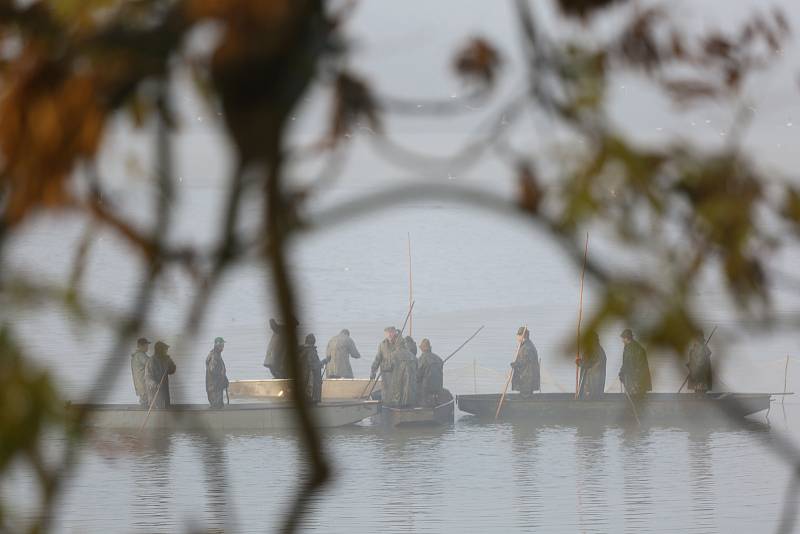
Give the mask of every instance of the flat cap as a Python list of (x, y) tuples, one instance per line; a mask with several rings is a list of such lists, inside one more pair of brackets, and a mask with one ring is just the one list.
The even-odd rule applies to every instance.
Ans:
[(630, 328), (626, 328), (620, 335), (620, 337), (629, 339), (633, 339), (634, 336), (632, 331)]

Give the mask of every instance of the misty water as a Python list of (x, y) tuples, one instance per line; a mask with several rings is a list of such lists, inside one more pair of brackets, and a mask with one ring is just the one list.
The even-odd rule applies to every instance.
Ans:
[[(593, 424), (536, 426), (535, 422), (484, 423), (458, 412), (454, 427), (440, 429), (387, 431), (368, 422), (324, 432), (324, 444), (334, 469), (333, 481), (313, 501), (303, 525), (308, 532), (641, 532), (756, 532), (776, 528), (791, 470), (769, 447), (777, 435), (800, 435), (800, 412), (791, 397), (784, 406), (774, 402), (768, 419), (763, 411), (748, 425), (626, 428)], [(352, 362), (356, 376), (366, 377), (384, 326), (401, 324), (408, 304), (408, 234), (412, 241), (414, 294), (413, 337), (430, 337), (435, 352), (445, 356), (482, 324), (486, 328), (445, 367), (445, 383), (455, 394), (500, 392), (514, 351), (516, 327), (527, 323), (542, 360), (544, 391), (572, 391), (575, 372), (569, 346), (577, 315), (579, 274), (554, 244), (522, 223), (450, 204), (423, 201), (316, 234), (296, 246), (292, 261), (301, 295), (302, 333), (315, 332), (320, 348), (344, 326), (350, 329), (363, 357)], [(57, 532), (170, 531), (209, 525), (241, 532), (264, 532), (277, 525), (290, 504), (304, 470), (296, 434), (278, 432), (262, 434), (235, 433), (215, 439), (187, 433), (135, 436), (101, 433), (92, 438), (62, 499), (55, 528)], [(262, 362), (268, 338), (267, 319), (275, 313), (265, 274), (256, 263), (234, 270), (221, 284), (195, 339), (177, 340), (193, 291), (181, 273), (171, 273), (172, 284), (161, 284), (144, 336), (168, 341), (179, 371), (171, 381), (174, 402), (205, 402), (203, 362), (215, 336), (227, 339), (224, 355), (230, 379), (266, 377)], [(711, 344), (724, 386), (736, 391), (783, 391), (786, 357), (795, 347), (793, 336), (777, 333), (759, 336), (736, 316), (719, 288), (712, 283), (697, 294), (707, 329), (720, 325)], [(29, 352), (57, 375), (65, 398), (81, 399), (113, 342), (111, 330), (81, 328), (68, 320), (65, 310), (19, 310), (15, 317)], [(121, 309), (126, 304), (142, 274), (108, 235), (95, 242), (87, 275), (92, 298)], [(18, 265), (54, 275), (69, 264), (69, 249), (82, 227), (41, 221), (15, 247)], [(203, 217), (220, 201), (214, 188), (189, 188), (184, 199), (183, 232), (203, 231)], [(32, 475), (22, 467), (1, 487), (23, 523), (35, 513)], [(684, 376), (670, 357), (651, 353), (655, 391), (676, 391)], [(619, 327), (600, 333), (608, 358), (607, 390), (615, 391), (622, 350)], [(108, 402), (135, 402), (128, 361), (131, 350), (123, 354), (118, 382), (105, 385)], [(585, 291), (586, 314), (596, 305), (598, 287), (589, 281)], [(777, 302), (778, 314), (793, 310), (797, 303), (787, 299)], [(612, 254), (609, 248), (591, 241), (590, 254)], [(790, 359), (788, 390), (796, 360)], [(360, 191), (344, 189), (346, 198)]]

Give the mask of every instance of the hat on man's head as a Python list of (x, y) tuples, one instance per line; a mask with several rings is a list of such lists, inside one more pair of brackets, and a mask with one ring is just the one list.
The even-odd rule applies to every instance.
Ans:
[(517, 333), (516, 335), (520, 335), (529, 336), (530, 332), (530, 331), (527, 327), (523, 326), (518, 328)]
[(224, 345), (225, 341), (222, 337), (216, 337), (214, 341), (215, 344), (222, 343), (223, 343)]
[(151, 343), (148, 339), (144, 337), (140, 337), (137, 341), (137, 344), (140, 345), (145, 344), (149, 344)]
[(626, 328), (620, 335), (620, 337), (628, 339), (633, 339), (634, 337), (632, 330), (630, 328)]
[(166, 352), (166, 351), (169, 347), (169, 345), (168, 345), (162, 341), (158, 341), (155, 343), (154, 350), (157, 352), (162, 351)]

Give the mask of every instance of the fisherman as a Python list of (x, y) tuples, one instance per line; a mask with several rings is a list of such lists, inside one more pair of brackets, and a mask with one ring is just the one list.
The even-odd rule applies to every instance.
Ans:
[(148, 395), (148, 400), (151, 406), (158, 408), (168, 408), (170, 404), (169, 380), (168, 375), (174, 374), (176, 370), (176, 365), (167, 353), (169, 346), (161, 341), (156, 341), (154, 348), (154, 353), (147, 363), (145, 370), (145, 378)]
[(640, 397), (652, 390), (651, 378), (646, 351), (638, 341), (634, 340), (633, 332), (628, 328), (622, 332), (621, 337), (624, 344), (623, 360), (621, 368), (619, 372), (619, 378), (629, 395), (633, 397)]
[[(286, 358), (288, 354), (288, 346), (286, 340), (286, 329), (285, 325), (280, 325), (274, 318), (270, 318), (269, 325), (273, 333), (269, 343), (263, 365), (270, 370), (270, 372), (274, 378), (281, 379), (288, 378), (288, 371)], [(299, 324), (297, 320), (293, 319), (295, 325)]]
[(429, 407), (440, 405), (440, 399), (443, 395), (443, 359), (433, 352), (430, 341), (426, 338), (420, 342), (419, 348), (423, 352), (419, 357), (418, 363), (417, 380), (418, 393), (421, 405)]
[(697, 337), (693, 342), (689, 349), (687, 366), (689, 370), (688, 383), (688, 389), (693, 390), (697, 393), (703, 393), (712, 389), (712, 378), (711, 357), (712, 353), (708, 347), (708, 343), (705, 339), (704, 334), (700, 330)]
[(145, 368), (150, 358), (147, 353), (150, 343), (148, 339), (144, 337), (140, 337), (137, 341), (137, 349), (131, 356), (131, 366), (134, 388), (139, 400), (139, 404), (145, 407), (148, 407), (148, 395), (145, 380)]
[(519, 344), (516, 360), (510, 364), (513, 370), (512, 381), (512, 391), (518, 391), (524, 397), (530, 397), (534, 391), (540, 390), (540, 370), (537, 350), (530, 339), (530, 330), (523, 326), (518, 329), (516, 337)]
[(208, 400), (212, 408), (224, 408), (223, 393), (227, 390), (229, 383), (226, 373), (226, 367), (222, 355), (224, 348), (225, 341), (221, 336), (214, 339), (214, 347), (209, 353), (205, 361), (206, 369), (206, 388)]
[(305, 343), (299, 349), (299, 381), (301, 389), (305, 392), (306, 398), (312, 403), (317, 403), (321, 401), (322, 381), (321, 373), (323, 364), (329, 361), (327, 358), (323, 361), (320, 360), (315, 343), (317, 342), (314, 334), (308, 334), (305, 338)]
[(391, 376), (391, 398), (383, 397), (385, 404), (403, 408), (416, 406), (417, 400), (417, 359), (410, 351), (405, 340), (396, 329), (392, 334), (394, 341), (390, 358)]
[(600, 397), (604, 392), (605, 388), (606, 368), (607, 358), (605, 352), (600, 343), (599, 337), (596, 332), (592, 332), (589, 337), (590, 339), (587, 347), (585, 347), (582, 356), (579, 360), (579, 364), (581, 368), (580, 381), (580, 397), (594, 399)]
[(417, 356), (418, 350), (417, 345), (414, 339), (409, 335), (407, 336), (406, 336), (404, 340), (406, 345), (406, 348), (410, 351), (412, 355)]
[(380, 342), (377, 353), (371, 367), (370, 379), (375, 381), (379, 370), (382, 381), (381, 398), (384, 402), (391, 397), (391, 371), (391, 355), (397, 342), (398, 336), (394, 334), (398, 331), (394, 326), (389, 326), (384, 329), (384, 339)]
[(327, 366), (327, 378), (353, 378), (354, 376), (349, 359), (352, 357), (357, 359), (361, 356), (352, 338), (348, 329), (343, 329), (339, 334), (331, 338), (327, 344), (326, 353), (329, 362)]

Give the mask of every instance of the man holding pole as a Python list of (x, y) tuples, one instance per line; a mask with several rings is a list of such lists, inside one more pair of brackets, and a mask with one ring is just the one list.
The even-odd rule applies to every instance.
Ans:
[(624, 344), (623, 360), (621, 368), (619, 372), (619, 378), (628, 394), (632, 397), (642, 397), (648, 392), (652, 390), (651, 378), (646, 351), (638, 341), (634, 340), (634, 336), (632, 330), (628, 328), (622, 332), (621, 337)]
[(600, 343), (599, 337), (596, 332), (592, 332), (589, 336), (589, 341), (588, 346), (584, 347), (583, 354), (579, 361), (579, 365), (581, 370), (580, 379), (579, 398), (590, 399), (596, 399), (603, 395), (605, 388), (606, 369), (607, 359), (605, 352)]
[(432, 352), (431, 342), (426, 338), (420, 342), (419, 348), (422, 352), (418, 360), (417, 381), (417, 385), (419, 398), (421, 406), (431, 407), (439, 404), (439, 400), (443, 393), (443, 368), (444, 362), (441, 357)]
[(537, 350), (530, 339), (530, 332), (528, 328), (523, 326), (518, 329), (516, 337), (519, 344), (516, 360), (510, 364), (513, 370), (511, 387), (513, 391), (518, 391), (524, 397), (530, 397), (534, 391), (540, 390), (540, 370)]
[(693, 390), (697, 393), (704, 393), (712, 389), (711, 351), (708, 347), (708, 343), (701, 330), (689, 349), (687, 366), (689, 371), (688, 382), (688, 389)]
[(391, 387), (392, 380), (391, 355), (395, 348), (398, 342), (403, 343), (402, 337), (396, 335), (397, 329), (393, 326), (389, 326), (384, 329), (384, 339), (380, 342), (377, 353), (371, 367), (370, 379), (375, 381), (379, 370), (382, 382), (381, 394), (381, 398), (385, 401), (392, 398)]
[(220, 409), (224, 407), (223, 394), (228, 387), (229, 383), (226, 373), (226, 369), (224, 361), (222, 358), (225, 342), (222, 337), (217, 337), (214, 341), (214, 346), (208, 355), (205, 362), (206, 368), (206, 389), (210, 407)]
[(144, 407), (148, 407), (148, 396), (145, 378), (145, 368), (150, 358), (147, 352), (151, 342), (146, 338), (142, 337), (137, 340), (137, 348), (131, 357), (131, 365), (134, 387), (139, 400), (140, 405)]
[(155, 343), (153, 356), (149, 360), (146, 365), (145, 372), (145, 377), (149, 400), (151, 408), (168, 408), (170, 404), (169, 380), (168, 375), (174, 374), (176, 370), (176, 366), (174, 362), (167, 353), (169, 346), (161, 340)]

